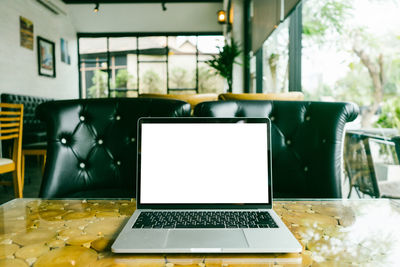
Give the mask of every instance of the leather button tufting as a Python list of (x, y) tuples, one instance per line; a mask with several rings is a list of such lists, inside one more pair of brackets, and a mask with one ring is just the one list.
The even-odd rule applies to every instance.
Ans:
[(322, 143), (326, 143), (326, 139), (324, 139), (323, 138)]
[(269, 118), (271, 119), (269, 120), (274, 121), (275, 119), (275, 117), (273, 116)]
[(311, 120), (310, 119), (310, 116), (308, 116), (304, 119), (307, 121)]
[(103, 140), (101, 139), (99, 139), (98, 142), (99, 145), (102, 145), (103, 144)]
[(121, 116), (117, 115), (116, 118), (116, 120), (119, 120), (117, 121), (121, 120)]
[(82, 122), (85, 121), (85, 116), (81, 115), (79, 118), (81, 122), (82, 120)]
[(292, 144), (291, 143), (291, 140), (287, 140), (286, 143), (288, 145)]
[(121, 165), (121, 161), (117, 161), (116, 163), (119, 167)]
[(306, 172), (308, 171), (308, 167), (306, 165), (304, 168), (305, 173)]
[(67, 142), (66, 138), (61, 138), (61, 142), (62, 144), (66, 144)]
[(136, 141), (136, 139), (132, 137), (131, 140), (132, 143)]
[(83, 169), (84, 169), (86, 165), (84, 164), (86, 163), (81, 162), (79, 165), (80, 168)]

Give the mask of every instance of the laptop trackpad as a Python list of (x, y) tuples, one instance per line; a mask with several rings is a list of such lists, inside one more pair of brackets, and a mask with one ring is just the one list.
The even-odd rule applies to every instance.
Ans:
[(200, 230), (194, 229), (183, 229), (181, 230), (170, 230), (167, 237), (166, 247), (169, 248), (236, 248), (244, 248), (249, 247), (242, 229), (223, 229), (225, 230), (209, 229)]

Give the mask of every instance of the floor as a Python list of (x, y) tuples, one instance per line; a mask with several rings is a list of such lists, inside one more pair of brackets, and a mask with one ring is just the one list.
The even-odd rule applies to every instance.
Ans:
[[(42, 178), (42, 174), (38, 158), (35, 156), (27, 156), (26, 160), (25, 173), (25, 182), (23, 196), (25, 198), (33, 198), (38, 197), (41, 182)], [(14, 198), (14, 192), (12, 187), (6, 186), (0, 186), (0, 205)], [(1, 178), (2, 179), (12, 179), (12, 175), (8, 175)]]

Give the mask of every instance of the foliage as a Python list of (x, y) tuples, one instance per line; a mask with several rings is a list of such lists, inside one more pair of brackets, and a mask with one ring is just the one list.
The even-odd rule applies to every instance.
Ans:
[(384, 87), (385, 94), (395, 96), (400, 92), (400, 57), (396, 58), (393, 58), (391, 62), (388, 63), (386, 67), (387, 73), (387, 80)]
[(122, 88), (123, 89), (134, 88), (136, 87), (136, 83), (134, 79), (134, 76), (128, 73), (127, 69), (119, 69), (117, 72), (115, 79), (115, 84), (111, 84), (111, 88), (121, 89), (119, 90), (117, 91), (112, 91), (111, 94), (112, 97), (126, 97), (127, 95), (127, 91), (121, 91)]
[(382, 128), (396, 128), (400, 130), (400, 98), (396, 97), (398, 98), (392, 98), (387, 100), (382, 107), (380, 115), (376, 123), (375, 122), (375, 126)]
[[(351, 101), (358, 103), (361, 107), (362, 127), (370, 127), (378, 112), (386, 113), (386, 109), (380, 109), (381, 105), (394, 96), (398, 96), (400, 92), (399, 84), (400, 80), (400, 60), (397, 48), (400, 42), (392, 32), (387, 32), (383, 37), (382, 32), (371, 32), (367, 26), (360, 26), (352, 20), (356, 6), (355, 1), (347, 0), (308, 0), (303, 6), (303, 43), (304, 51), (308, 49), (312, 59), (314, 49), (337, 53), (338, 57), (344, 59), (343, 65), (348, 64), (348, 69), (343, 77), (339, 78), (332, 88), (322, 82), (322, 75), (330, 76), (318, 70), (321, 76), (319, 85), (312, 94), (319, 94), (323, 93), (330, 96), (332, 100)], [(378, 2), (375, 0), (369, 0), (365, 5)]]
[(90, 98), (96, 98), (107, 97), (108, 95), (108, 91), (107, 78), (108, 76), (106, 72), (99, 70), (95, 70), (94, 73), (92, 80), (93, 85), (87, 90), (89, 99)]
[(142, 84), (143, 84), (142, 89), (143, 89), (143, 93), (163, 93), (162, 88), (163, 83), (162, 83), (161, 79), (157, 73), (152, 70), (147, 70), (143, 75), (141, 78)]
[(199, 66), (198, 71), (199, 93), (222, 93), (223, 91), (221, 79), (221, 78), (216, 71), (208, 67), (203, 66)]
[(219, 47), (219, 52), (217, 55), (213, 55), (211, 59), (205, 62), (210, 66), (216, 70), (218, 74), (227, 79), (228, 87), (229, 87), (228, 92), (232, 92), (233, 69), (233, 65), (236, 63), (235, 60), (241, 53), (239, 46), (232, 38), (230, 43), (226, 42), (223, 48)]
[(171, 70), (169, 78), (170, 87), (175, 88), (192, 88), (194, 87), (193, 83), (190, 82), (188, 75), (188, 71), (185, 69), (181, 67), (175, 67)]
[(326, 37), (330, 32), (343, 33), (344, 29), (343, 21), (350, 16), (350, 12), (352, 8), (348, 0), (326, 0), (322, 1), (313, 1), (313, 4), (304, 5), (305, 9), (303, 14), (305, 14), (303, 22), (303, 35), (317, 39), (320, 41), (324, 41), (321, 37)]
[(129, 73), (127, 69), (121, 69), (117, 71), (117, 74), (115, 80), (115, 88), (128, 88), (128, 84), (131, 83), (132, 83), (136, 84), (133, 75)]
[(360, 106), (366, 106), (370, 105), (373, 95), (373, 89), (371, 83), (371, 79), (367, 71), (361, 63), (353, 62), (349, 64), (349, 70), (344, 77), (338, 80), (335, 85), (335, 90), (331, 90), (331, 94), (335, 99), (339, 99), (342, 101), (351, 101), (356, 103)]

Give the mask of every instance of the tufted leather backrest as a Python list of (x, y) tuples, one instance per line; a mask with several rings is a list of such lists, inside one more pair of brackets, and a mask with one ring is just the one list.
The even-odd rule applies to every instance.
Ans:
[(190, 116), (190, 104), (177, 100), (134, 98), (117, 98), (115, 99), (87, 99), (56, 101), (46, 103), (39, 106), (37, 110), (38, 116), (47, 123), (48, 149), (47, 160), (43, 180), (40, 191), (39, 197), (135, 197), (136, 161), (137, 145), (136, 141), (137, 133), (137, 120), (141, 117), (167, 117)]
[(287, 197), (294, 198), (306, 198), (310, 197), (331, 198), (341, 197), (342, 153), (342, 146), (345, 123), (354, 120), (358, 114), (358, 107), (351, 103), (341, 103), (294, 101), (271, 101), (237, 100), (235, 101), (220, 101), (199, 103), (194, 110), (194, 115), (202, 117), (269, 117), (271, 122), (273, 189), (274, 197), (283, 198)]

